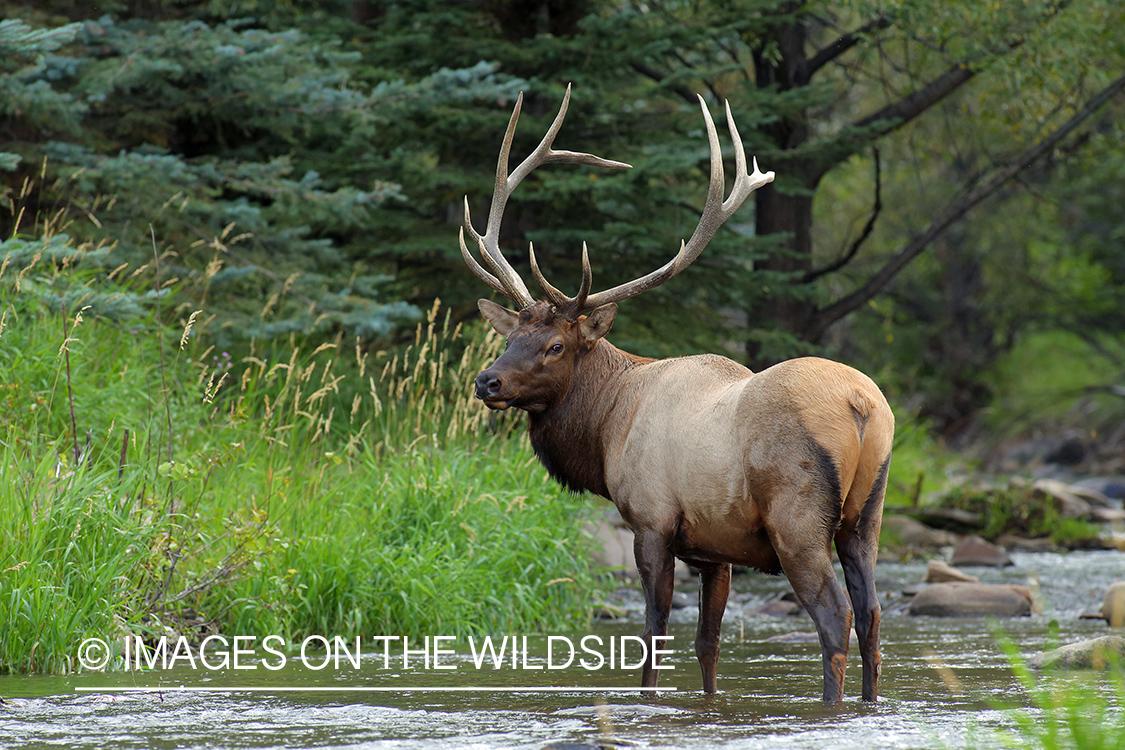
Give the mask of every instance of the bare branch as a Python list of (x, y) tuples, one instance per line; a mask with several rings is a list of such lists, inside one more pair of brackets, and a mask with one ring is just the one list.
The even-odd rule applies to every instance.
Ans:
[[(842, 129), (834, 138), (838, 139), (845, 138), (848, 130), (861, 130), (874, 127), (874, 131), (861, 135), (862, 141), (869, 141), (895, 131), (913, 120), (944, 99), (974, 77), (979, 72), (975, 66), (980, 58), (964, 60), (956, 64), (913, 92)], [(1071, 4), (1073, 0), (1060, 0), (1049, 7), (1040, 20), (1044, 22), (1057, 16)], [(1000, 53), (1016, 49), (1023, 45), (1025, 36), (1021, 33), (994, 48), (993, 53)], [(816, 177), (819, 178), (841, 160), (836, 158), (830, 163), (822, 165)], [(857, 148), (863, 144), (857, 143)]]
[(1108, 101), (1125, 89), (1125, 74), (1111, 83), (1089, 101), (1063, 125), (1039, 142), (1028, 148), (1002, 168), (990, 179), (964, 192), (957, 198), (918, 235), (890, 258), (878, 272), (859, 288), (829, 306), (815, 313), (806, 329), (808, 340), (818, 341), (831, 324), (856, 309), (879, 293), (901, 270), (922, 252), (951, 225), (961, 218), (972, 208), (996, 192), (999, 188), (1053, 149)]
[(881, 191), (881, 162), (878, 148), (873, 148), (875, 168), (875, 190), (874, 203), (871, 214), (859, 236), (851, 245), (848, 251), (831, 264), (823, 268), (808, 271), (801, 279), (800, 283), (809, 283), (822, 276), (839, 270), (849, 263), (856, 255), (861, 246), (871, 234), (882, 208)]
[(798, 76), (798, 85), (807, 84), (813, 76), (822, 68), (862, 41), (865, 35), (890, 26), (894, 20), (891, 15), (881, 15), (870, 22), (852, 32), (846, 33), (815, 54), (811, 59), (806, 62)]
[(923, 113), (976, 75), (976, 71), (963, 62), (955, 66), (910, 94), (876, 112), (853, 123), (852, 127), (858, 129), (866, 128), (877, 123), (883, 123), (883, 127), (878, 130), (876, 135), (883, 135), (895, 130)]

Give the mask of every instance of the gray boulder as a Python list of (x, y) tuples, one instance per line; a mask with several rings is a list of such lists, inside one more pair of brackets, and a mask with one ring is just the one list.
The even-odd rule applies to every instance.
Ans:
[(1092, 477), (1075, 482), (1075, 486), (1095, 491), (1101, 495), (1117, 501), (1125, 499), (1125, 476), (1119, 476), (1117, 477)]
[(804, 609), (796, 602), (783, 599), (766, 603), (756, 610), (756, 614), (774, 617), (795, 617), (804, 614)]
[(978, 536), (969, 536), (954, 551), (950, 560), (951, 566), (978, 566), (1001, 567), (1013, 564), (1006, 551), (1002, 548), (990, 543)]
[(1061, 516), (1068, 518), (1084, 519), (1088, 517), (1092, 507), (1090, 502), (1078, 493), (1090, 496), (1096, 494), (1091, 491), (1072, 487), (1068, 484), (1057, 479), (1041, 478), (1035, 480), (1031, 485), (1032, 497), (1041, 502), (1049, 503), (1057, 509)]
[(910, 615), (937, 617), (976, 617), (989, 616), (1005, 618), (1027, 616), (1031, 613), (1032, 603), (1030, 593), (1025, 587), (974, 583), (951, 582), (932, 584), (921, 590), (911, 602), (907, 610)]
[(596, 566), (610, 569), (621, 575), (635, 578), (638, 574), (633, 549), (633, 533), (627, 528), (616, 525), (608, 515), (605, 518), (590, 526), (589, 530), (596, 542), (594, 553), (594, 562)]
[(922, 583), (964, 582), (975, 583), (979, 583), (979, 578), (961, 571), (940, 560), (930, 560), (927, 565), (927, 570)]
[(938, 548), (948, 546), (954, 546), (959, 543), (962, 538), (958, 535), (950, 532), (932, 528), (908, 516), (896, 515), (887, 515), (882, 518), (882, 527), (885, 532), (899, 539), (904, 544), (917, 547), (930, 548)]
[(1125, 624), (1125, 581), (1117, 581), (1107, 589), (1101, 610), (1102, 617), (1113, 627), (1120, 627)]
[[(1108, 635), (1097, 638), (1068, 645), (1032, 656), (1027, 661), (1027, 665), (1034, 669), (1052, 668), (1073, 669), (1103, 668), (1112, 662), (1110, 655), (1114, 654), (1125, 659), (1125, 637)], [(1119, 660), (1118, 664), (1125, 663)]]

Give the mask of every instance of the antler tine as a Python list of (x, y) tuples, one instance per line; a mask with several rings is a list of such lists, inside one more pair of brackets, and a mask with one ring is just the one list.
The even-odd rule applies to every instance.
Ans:
[[(462, 257), (475, 275), (496, 291), (506, 296), (512, 297), (512, 291), (505, 287), (502, 282), (482, 267), (470, 253), (464, 239), (465, 230), (463, 226), (459, 232), (459, 241)], [(488, 257), (483, 252), (481, 257)]]
[(576, 296), (572, 298), (567, 296), (547, 281), (539, 268), (534, 251), (533, 245), (529, 244), (530, 261), (534, 277), (547, 295), (549, 300), (559, 313), (567, 318), (576, 318), (584, 309), (592, 281), (592, 272), (588, 252), (587, 244), (583, 241), (582, 252), (582, 260), (583, 276), (579, 291)]
[[(552, 124), (535, 150), (509, 175), (508, 161), (522, 104), (523, 94), (519, 95), (507, 128), (498, 158), (494, 190), (485, 235), (480, 235), (472, 225), (469, 215), (467, 197), (465, 203), (464, 228), (479, 248), (482, 258), (491, 270), (491, 274), (471, 257), (462, 239), (462, 253), (471, 270), (493, 289), (507, 296), (523, 308), (531, 306), (534, 300), (523, 281), (501, 252), (498, 244), (500, 227), (508, 199), (513, 191), (528, 174), (540, 165), (550, 163), (572, 163), (611, 168), (630, 168), (628, 164), (605, 159), (591, 154), (552, 149), (553, 141), (560, 129), (568, 107), (570, 88), (569, 83), (561, 107)], [(543, 289), (554, 302), (554, 294), (563, 302), (574, 302), (548, 284)], [(540, 286), (546, 282), (534, 267)]]
[(533, 170), (541, 165), (551, 163), (573, 163), (610, 168), (631, 168), (631, 164), (605, 159), (589, 153), (553, 149), (553, 141), (560, 129), (568, 109), (571, 87), (568, 83), (562, 104), (552, 124), (535, 150), (513, 171), (508, 179), (508, 191), (510, 192)]
[[(513, 300), (521, 309), (534, 305), (534, 299), (518, 274), (499, 250), (498, 241), (500, 223), (510, 191), (508, 187), (508, 159), (522, 105), (523, 95), (522, 91), (518, 97), (508, 124), (498, 157), (493, 195), (485, 235), (480, 235), (471, 224), (467, 195), (464, 202), (464, 226), (478, 247), (482, 258), (495, 275), (489, 274), (475, 261), (469, 264), (474, 273), (491, 287)], [(464, 250), (463, 256), (468, 257)]]
[(539, 268), (534, 250), (533, 243), (529, 243), (529, 257), (532, 273), (536, 281), (543, 290), (551, 304), (558, 308), (565, 306), (570, 300), (566, 295), (547, 281)]
[(585, 307), (592, 281), (592, 272), (588, 254), (587, 244), (583, 240), (582, 253), (583, 278), (578, 293), (572, 302), (570, 308), (566, 312), (567, 317), (576, 317), (579, 312)]
[(707, 199), (700, 221), (689, 239), (682, 243), (677, 255), (662, 267), (642, 277), (588, 297), (580, 312), (585, 312), (600, 306), (632, 297), (657, 286), (678, 274), (696, 259), (719, 228), (744, 202), (751, 193), (774, 179), (774, 172), (760, 173), (755, 158), (753, 174), (748, 173), (744, 149), (728, 104), (726, 104), (727, 125), (735, 147), (736, 177), (730, 196), (723, 200), (724, 180), (721, 151), (715, 126), (703, 98), (698, 97), (706, 125), (710, 151), (711, 168)]

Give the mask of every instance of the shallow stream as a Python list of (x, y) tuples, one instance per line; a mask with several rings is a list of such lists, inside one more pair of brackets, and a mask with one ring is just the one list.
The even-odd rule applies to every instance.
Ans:
[[(285, 653), (285, 666), (280, 657), (256, 644), (235, 669), (213, 669), (181, 660), (171, 669), (50, 676), (0, 676), (0, 743), (3, 747), (244, 748), (541, 748), (553, 742), (595, 743), (609, 737), (625, 746), (709, 748), (937, 748), (1003, 746), (997, 732), (1011, 722), (995, 703), (1019, 704), (1020, 693), (986, 621), (917, 618), (893, 612), (899, 590), (921, 579), (925, 563), (879, 563), (877, 584), (884, 595), (882, 699), (875, 707), (859, 702), (860, 666), (854, 647), (846, 683), (847, 701), (841, 708), (821, 705), (819, 647), (813, 642), (766, 642), (772, 636), (813, 629), (806, 616), (778, 618), (747, 614), (787, 589), (784, 579), (738, 575), (724, 624), (718, 695), (704, 696), (693, 649), (695, 610), (691, 605), (676, 611), (661, 686), (672, 690), (652, 694), (629, 690), (640, 681), (636, 670), (582, 668), (596, 664), (595, 656), (580, 649), (583, 636), (600, 636), (586, 645), (607, 659), (609, 640), (640, 633), (635, 613), (628, 622), (595, 623), (590, 632), (564, 634), (552, 642), (552, 667), (565, 663), (572, 643), (577, 656), (567, 669), (545, 669), (547, 635), (527, 634), (530, 656), (519, 653), (513, 666), (509, 650), (499, 668), (488, 658), (477, 668), (465, 638), (441, 642), (440, 669), (425, 668), (421, 644), (410, 642), (409, 668), (403, 668), (401, 643), (362, 643), (358, 669), (346, 658), (320, 668), (325, 652)], [(1080, 612), (1097, 608), (1108, 583), (1125, 578), (1125, 556), (1112, 552), (1013, 554), (1016, 566), (1003, 570), (972, 570), (985, 582), (1029, 584), (1041, 594), (1045, 610), (1029, 618), (1003, 621), (1000, 625), (1027, 656), (1048, 647), (1053, 621), (1063, 643), (1107, 633), (1105, 623), (1078, 619)], [(627, 661), (636, 661), (638, 644), (627, 639)]]

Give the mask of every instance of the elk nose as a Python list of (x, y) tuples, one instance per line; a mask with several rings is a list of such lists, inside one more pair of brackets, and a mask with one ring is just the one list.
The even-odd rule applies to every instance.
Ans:
[(493, 373), (486, 370), (478, 375), (475, 380), (476, 396), (479, 399), (484, 399), (498, 394), (502, 385), (500, 378)]

